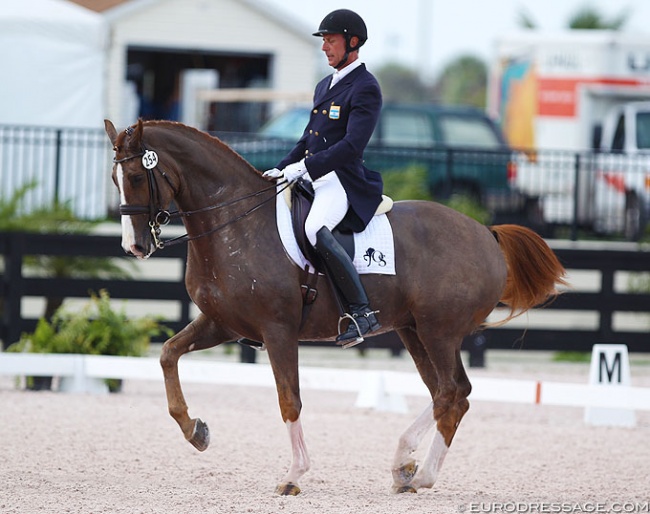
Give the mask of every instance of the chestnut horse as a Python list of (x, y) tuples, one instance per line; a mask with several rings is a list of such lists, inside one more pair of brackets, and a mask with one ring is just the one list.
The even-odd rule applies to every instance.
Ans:
[[(201, 314), (163, 345), (161, 359), (169, 411), (190, 443), (202, 452), (209, 444), (209, 428), (198, 418), (190, 418), (179, 380), (177, 362), (182, 355), (243, 337), (264, 342), (275, 379), (281, 415), (288, 431), (292, 456), (288, 471), (275, 490), (281, 496), (300, 493), (298, 482), (311, 465), (302, 432), (297, 343), (302, 340), (334, 341), (339, 315), (335, 298), (324, 282), (307, 316), (303, 319), (303, 297), (301, 289), (305, 273), (286, 256), (276, 225), (275, 186), (223, 142), (207, 134), (175, 122), (141, 121), (119, 133), (109, 120), (104, 121), (115, 155), (112, 177), (120, 192), (123, 248), (128, 253), (144, 260), (161, 247), (160, 225), (169, 219), (168, 205), (174, 200), (187, 232), (188, 247), (186, 288)], [(432, 487), (460, 422), (469, 407), (470, 383), (462, 364), (460, 350), (463, 337), (478, 329), (500, 300), (511, 308), (509, 319), (557, 295), (556, 284), (564, 283), (565, 271), (548, 245), (530, 229), (514, 225), (484, 226), (458, 212), (433, 202), (399, 201), (388, 215), (395, 237), (396, 275), (362, 275), (372, 305), (380, 309), (381, 332), (396, 331), (410, 354), (433, 400), (400, 438), (392, 466), (393, 492), (410, 492)], [(423, 463), (417, 464), (413, 454), (429, 430), (435, 428), (434, 436)]]

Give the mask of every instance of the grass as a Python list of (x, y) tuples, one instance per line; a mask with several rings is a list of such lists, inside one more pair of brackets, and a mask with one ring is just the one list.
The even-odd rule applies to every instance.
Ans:
[(567, 351), (560, 351), (554, 353), (552, 359), (555, 362), (562, 362), (585, 363), (589, 363), (591, 359), (591, 352)]

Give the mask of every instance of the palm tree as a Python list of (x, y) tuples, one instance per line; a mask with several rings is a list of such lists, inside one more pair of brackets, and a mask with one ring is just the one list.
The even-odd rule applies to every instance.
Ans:
[(602, 14), (590, 6), (586, 6), (579, 9), (570, 19), (568, 24), (568, 28), (573, 29), (598, 29), (621, 30), (626, 22), (629, 15), (629, 11), (623, 11), (618, 15), (610, 19), (606, 19)]
[[(621, 30), (629, 18), (630, 12), (625, 10), (612, 18), (608, 19), (600, 12), (596, 9), (588, 5), (585, 5), (577, 10), (569, 19), (567, 23), (567, 28), (572, 29), (598, 29)], [(531, 14), (522, 8), (517, 14), (520, 27), (526, 29), (535, 29), (539, 28)]]

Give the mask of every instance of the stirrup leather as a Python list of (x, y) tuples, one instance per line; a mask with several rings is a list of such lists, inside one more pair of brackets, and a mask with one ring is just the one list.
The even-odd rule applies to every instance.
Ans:
[[(365, 340), (362, 333), (358, 323), (357, 319), (360, 315), (356, 315), (346, 313), (339, 318), (338, 325), (338, 333), (339, 337), (342, 333), (341, 330), (341, 324), (345, 319), (349, 319), (350, 323), (347, 328), (346, 332), (350, 330), (353, 323), (358, 335), (355, 339), (345, 342), (341, 344), (342, 348), (345, 349), (355, 346), (361, 343)], [(379, 314), (379, 310), (374, 311), (370, 311), (360, 314), (364, 317), (367, 318), (371, 315)], [(369, 322), (368, 328), (369, 328), (368, 332), (372, 332), (372, 328)]]

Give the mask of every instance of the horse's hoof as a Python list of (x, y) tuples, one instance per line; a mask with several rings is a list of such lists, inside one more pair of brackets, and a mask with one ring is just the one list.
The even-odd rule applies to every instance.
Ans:
[(208, 448), (210, 441), (210, 434), (208, 426), (201, 419), (197, 418), (195, 421), (195, 426), (192, 435), (188, 441), (199, 451), (204, 451)]
[(398, 468), (392, 470), (393, 480), (397, 487), (409, 484), (413, 479), (418, 469), (417, 462), (413, 460)]
[(406, 486), (394, 486), (392, 490), (394, 494), (408, 493), (412, 493), (416, 494), (417, 490), (413, 487), (409, 485), (404, 485)]
[(276, 494), (283, 496), (294, 496), (298, 495), (301, 491), (300, 487), (294, 483), (288, 482), (290, 483), (280, 484), (276, 487)]

